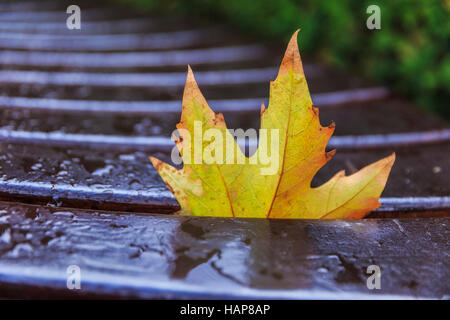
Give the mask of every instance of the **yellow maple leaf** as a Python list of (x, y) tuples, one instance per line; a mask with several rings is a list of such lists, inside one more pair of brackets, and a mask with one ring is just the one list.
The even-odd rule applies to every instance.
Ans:
[(378, 200), (384, 188), (395, 158), (395, 154), (380, 160), (349, 176), (342, 171), (338, 173), (326, 183), (316, 188), (311, 188), (311, 181), (319, 169), (334, 155), (336, 151), (324, 152), (335, 127), (334, 123), (327, 127), (320, 126), (318, 109), (313, 106), (304, 73), (297, 43), (297, 30), (290, 40), (276, 79), (270, 83), (269, 109), (261, 105), (261, 127), (257, 151), (251, 157), (246, 157), (227, 128), (222, 114), (215, 114), (208, 105), (199, 88), (189, 67), (183, 98), (181, 121), (177, 126), (179, 137), (173, 136), (184, 164), (183, 169), (177, 169), (151, 156), (151, 162), (182, 207), (182, 214), (202, 216), (329, 219), (334, 218), (360, 218), (381, 205)]

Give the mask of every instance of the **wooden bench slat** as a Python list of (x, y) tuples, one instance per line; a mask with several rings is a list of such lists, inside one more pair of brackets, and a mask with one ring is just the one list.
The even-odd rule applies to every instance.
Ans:
[[(448, 181), (450, 146), (450, 127), (448, 122), (418, 110), (400, 98), (391, 97), (388, 89), (376, 87), (364, 80), (305, 60), (305, 74), (323, 125), (335, 120), (337, 130), (328, 147), (338, 149), (336, 156), (318, 172), (311, 185), (318, 186), (344, 168), (348, 174), (395, 151), (397, 159), (381, 199), (383, 205), (369, 215), (370, 219), (342, 221), (201, 218), (176, 216), (179, 205), (148, 160), (149, 154), (170, 162), (170, 134), (178, 122), (187, 64), (193, 65), (198, 82), (214, 110), (224, 112), (229, 128), (259, 128), (259, 105), (269, 93), (269, 79), (274, 79), (283, 48), (248, 44), (248, 40), (223, 29), (177, 19), (138, 17), (124, 9), (93, 7), (92, 3), (82, 1), (82, 30), (66, 30), (66, 1), (51, 4), (39, 2), (10, 4), (0, 3), (0, 127), (0, 298), (227, 298), (276, 299), (445, 298), (449, 291), (450, 262), (448, 255), (450, 188)], [(367, 269), (369, 265), (378, 265), (382, 270), (381, 290), (367, 290)], [(81, 291), (67, 289), (67, 268), (70, 264), (81, 267)]]
[[(91, 208), (112, 208), (125, 211), (165, 212), (178, 210), (177, 203), (148, 160), (148, 155), (153, 155), (167, 162), (171, 160), (168, 153), (154, 152), (137, 152), (103, 151), (96, 149), (55, 148), (41, 144), (35, 146), (1, 143), (0, 148), (0, 190), (3, 199), (8, 198), (41, 203), (50, 203), (60, 205)], [(338, 151), (334, 159), (320, 170), (313, 181), (313, 187), (322, 184), (338, 171), (344, 169), (350, 174), (356, 170), (395, 151), (397, 155), (397, 159), (382, 197), (388, 198), (431, 197), (448, 197), (450, 193), (446, 172), (450, 169), (448, 161), (450, 154), (450, 143), (411, 148), (396, 148), (348, 151)], [(449, 200), (438, 199), (432, 203), (410, 201), (406, 199), (397, 204), (389, 199), (385, 211), (391, 211), (397, 208), (406, 211), (405, 204), (411, 203), (411, 210), (442, 209), (450, 208)]]
[(53, 22), (43, 21), (38, 23), (34, 22), (20, 21), (10, 21), (6, 22), (0, 21), (0, 32), (14, 32), (24, 34), (62, 34), (73, 35), (74, 33), (81, 34), (112, 34), (135, 33), (141, 33), (144, 31), (148, 33), (172, 31), (192, 28), (194, 24), (177, 18), (164, 17), (164, 18), (153, 16), (154, 17), (138, 18), (134, 17), (128, 18), (121, 17), (116, 20), (92, 21), (83, 21), (82, 29), (68, 30), (65, 25), (60, 22)]
[[(64, 22), (63, 27), (68, 16), (66, 12), (67, 6), (62, 5), (59, 10), (47, 11), (42, 10), (40, 11), (31, 10), (11, 11), (0, 11), (0, 20), (3, 21), (29, 22), (31, 21), (36, 23), (43, 22), (60, 22), (60, 21)], [(109, 7), (97, 8), (92, 8), (92, 4), (90, 7), (84, 7), (82, 13), (83, 11), (83, 18), (87, 21), (100, 20), (111, 19), (120, 15), (116, 10), (107, 8)]]
[[(0, 129), (0, 141), (33, 145), (45, 144), (55, 147), (95, 149), (108, 150), (135, 151), (163, 151), (170, 152), (174, 146), (174, 142), (169, 137), (156, 135), (152, 136), (136, 136), (93, 134), (63, 133), (58, 131), (46, 132)], [(341, 150), (348, 150), (355, 151), (359, 149), (380, 149), (405, 147), (417, 147), (421, 145), (444, 143), (450, 141), (450, 129), (428, 131), (387, 134), (348, 136), (335, 136), (330, 139), (327, 145), (330, 148), (338, 148)], [(258, 139), (250, 139), (247, 141), (241, 140), (237, 140), (238, 145), (244, 150), (256, 150), (258, 145)]]
[[(0, 97), (0, 130), (32, 132), (40, 132), (88, 135), (95, 134), (99, 135), (149, 137), (161, 136), (171, 146), (170, 137), (180, 119), (181, 101), (126, 102), (114, 101), (109, 102), (93, 101), (63, 101), (42, 99), (4, 98)], [(336, 125), (335, 136), (361, 136), (385, 134), (408, 134), (412, 136), (408, 143), (420, 142), (419, 137), (414, 137), (412, 132), (419, 134), (423, 132), (437, 132), (450, 129), (449, 123), (433, 115), (418, 110), (405, 101), (398, 99), (351, 103), (336, 107), (328, 106), (319, 107), (321, 124), (325, 126), (334, 121)], [(209, 105), (217, 112), (223, 112), (228, 128), (233, 129), (241, 128), (245, 130), (252, 128), (257, 130), (260, 126), (259, 110), (255, 110), (262, 100), (254, 99), (244, 99), (241, 104), (239, 100), (210, 100)], [(352, 146), (356, 148), (357, 141), (350, 141), (346, 145), (344, 140), (338, 142), (335, 137), (335, 147)], [(446, 140), (445, 131), (440, 135), (436, 135), (435, 140)], [(313, 95), (313, 100), (320, 100), (320, 94)], [(414, 124), (413, 131), (410, 124), (417, 119), (422, 119)], [(89, 108), (97, 112), (85, 113)], [(382, 142), (381, 138), (375, 138), (374, 143), (378, 140)], [(384, 143), (389, 143), (390, 139), (386, 138)], [(240, 112), (239, 105), (244, 106)], [(365, 147), (363, 141), (360, 147)], [(397, 141), (394, 136), (393, 144)]]
[[(16, 97), (0, 96), (0, 108), (5, 109), (24, 109), (29, 110), (59, 112), (63, 113), (67, 112), (100, 113), (110, 113), (126, 115), (146, 115), (176, 113), (180, 113), (182, 102), (178, 101), (118, 101), (54, 99), (44, 98)], [(360, 102), (369, 102), (368, 106), (376, 107), (378, 100), (387, 98), (390, 94), (388, 89), (384, 87), (375, 87), (371, 88), (367, 88), (330, 92), (312, 94), (312, 99), (315, 105), (320, 108), (346, 106), (351, 106)], [(260, 105), (263, 100), (266, 106), (269, 101), (265, 98), (244, 98), (242, 99), (224, 99), (216, 100), (211, 98), (208, 102), (215, 112), (251, 112), (260, 110)], [(399, 100), (399, 105), (403, 102)]]
[(11, 66), (12, 65), (31, 67), (69, 67), (76, 68), (87, 67), (106, 68), (113, 69), (117, 68), (182, 66), (202, 64), (214, 64), (261, 59), (268, 56), (267, 49), (265, 46), (256, 44), (252, 45), (247, 45), (185, 50), (169, 51), (145, 52), (107, 53), (51, 52), (19, 51), (0, 51), (0, 64)]
[[(177, 100), (182, 97), (186, 76), (186, 66), (172, 67), (169, 73), (167, 67), (154, 69), (126, 68), (124, 72), (117, 72), (113, 73), (103, 68), (102, 71), (91, 72), (81, 69), (72, 69), (73, 72), (65, 72), (25, 70), (9, 70), (9, 66), (0, 72), (0, 93), (7, 96), (38, 97), (46, 97), (60, 99), (73, 99), (106, 100), (122, 100), (129, 101), (131, 96), (134, 101), (147, 100)], [(200, 87), (208, 99), (232, 99), (268, 97), (270, 80), (275, 78), (278, 67), (270, 60), (255, 60), (251, 63), (217, 63), (202, 65), (193, 69)], [(389, 93), (382, 89), (376, 95), (375, 92), (353, 91), (373, 88), (368, 81), (341, 73), (321, 65), (305, 63), (304, 70), (312, 93), (320, 93), (344, 91), (340, 96), (321, 97), (327, 103), (331, 103), (332, 99), (341, 104), (347, 101), (347, 92), (364, 100), (371, 94), (375, 100)]]
[(55, 9), (55, 7), (60, 7), (60, 5), (59, 4), (54, 2), (55, 1), (23, 1), (19, 2), (10, 2), (0, 3), (0, 12), (1, 12), (34, 11), (44, 10), (49, 11), (47, 10)]
[[(237, 37), (224, 33), (221, 28), (208, 28), (210, 29), (186, 30), (179, 30), (168, 32), (141, 34), (114, 34), (86, 35), (75, 33), (69, 35), (39, 34), (13, 33), (9, 32), (0, 33), (0, 48), (7, 49), (54, 51), (120, 51), (143, 50), (155, 50), (196, 47), (216, 45), (223, 45), (231, 42), (236, 41)], [(67, 17), (66, 12), (61, 12), (63, 22)]]
[[(39, 297), (89, 297), (96, 296), (154, 298), (290, 298), (298, 299), (328, 298), (442, 298), (448, 293), (449, 261), (441, 255), (448, 250), (449, 219), (411, 219), (344, 221), (330, 221), (171, 217), (163, 215), (148, 216), (33, 206), (10, 203), (0, 203), (0, 257), (0, 297), (31, 297), (39, 291)], [(369, 265), (378, 265), (381, 269), (381, 290), (369, 290), (366, 285), (368, 275), (366, 271)], [(72, 264), (81, 268), (81, 290), (68, 290), (66, 270)]]

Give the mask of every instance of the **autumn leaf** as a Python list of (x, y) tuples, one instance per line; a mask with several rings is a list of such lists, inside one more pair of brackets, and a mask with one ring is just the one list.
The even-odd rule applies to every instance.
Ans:
[[(331, 159), (336, 150), (325, 152), (326, 146), (334, 131), (334, 123), (327, 127), (321, 127), (318, 109), (313, 106), (304, 73), (297, 43), (298, 30), (291, 38), (276, 79), (270, 82), (270, 96), (268, 109), (261, 105), (261, 127), (257, 151), (251, 157), (246, 157), (227, 128), (223, 115), (214, 113), (208, 105), (199, 88), (189, 67), (183, 98), (181, 120), (177, 125), (179, 136), (173, 137), (184, 164), (182, 169), (177, 169), (151, 156), (151, 162), (182, 207), (182, 214), (201, 216), (279, 218), (306, 218), (311, 219), (360, 218), (381, 205), (378, 200), (384, 188), (395, 158), (395, 154), (378, 161), (349, 176), (342, 170), (322, 186), (311, 188), (311, 181), (320, 168)], [(216, 161), (203, 161), (202, 157), (211, 158)], [(195, 139), (199, 134), (203, 139)]]

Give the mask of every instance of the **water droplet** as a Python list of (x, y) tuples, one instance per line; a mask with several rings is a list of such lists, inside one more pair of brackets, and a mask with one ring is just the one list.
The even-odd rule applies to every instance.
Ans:
[(11, 232), (9, 228), (8, 229), (4, 231), (2, 235), (0, 237), (0, 242), (2, 242), (8, 244), (11, 242)]
[(112, 165), (107, 165), (104, 167), (96, 170), (91, 174), (97, 176), (101, 176), (112, 173), (111, 172), (113, 168), (114, 170), (114, 166)]
[(42, 164), (40, 163), (36, 163), (31, 166), (31, 170), (35, 170), (34, 171), (38, 170), (42, 168)]
[(58, 212), (54, 212), (53, 215), (62, 216), (68, 217), (72, 218), (74, 216), (73, 213), (72, 213), (68, 211), (56, 211)]
[(13, 257), (19, 257), (20, 255), (29, 253), (33, 251), (33, 247), (30, 244), (26, 243), (22, 243), (16, 245), (13, 250), (10, 254)]
[(135, 161), (136, 159), (135, 155), (133, 154), (123, 154), (119, 156), (119, 159), (125, 161)]

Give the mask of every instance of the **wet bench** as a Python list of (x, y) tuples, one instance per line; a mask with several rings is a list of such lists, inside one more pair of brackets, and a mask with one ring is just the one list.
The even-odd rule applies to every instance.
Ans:
[[(168, 161), (173, 144), (169, 137), (179, 119), (187, 63), (191, 64), (203, 93), (214, 110), (223, 112), (229, 128), (259, 128), (259, 104), (267, 99), (269, 79), (274, 79), (283, 48), (255, 43), (222, 27), (198, 25), (169, 18), (145, 18), (110, 6), (96, 7), (86, 4), (87, 15), (81, 31), (66, 30), (64, 4), (46, 6), (37, 2), (1, 3), (0, 7), (0, 257), (0, 297), (127, 297), (150, 298), (384, 298), (407, 297), (441, 298), (449, 293), (448, 243), (450, 126), (446, 121), (423, 111), (383, 87), (304, 59), (306, 76), (323, 125), (336, 121), (336, 132), (328, 147), (338, 149), (337, 155), (315, 177), (313, 184), (318, 186), (342, 168), (349, 173), (395, 151), (397, 159), (381, 200), (382, 206), (361, 221), (291, 221), (179, 217), (174, 214), (180, 207), (147, 159), (150, 154)], [(80, 266), (82, 274), (82, 290), (68, 290), (66, 268), (71, 265)], [(369, 290), (366, 285), (369, 265), (379, 265), (382, 270), (382, 290)]]

